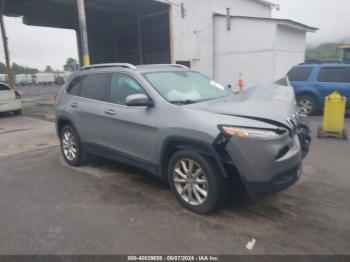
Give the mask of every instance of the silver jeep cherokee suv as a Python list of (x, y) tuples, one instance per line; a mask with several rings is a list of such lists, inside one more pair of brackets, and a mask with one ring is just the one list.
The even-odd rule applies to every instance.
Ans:
[(282, 190), (292, 185), (299, 179), (302, 169), (302, 160), (307, 154), (311, 140), (308, 126), (297, 112), (294, 92), (290, 85), (277, 83), (266, 86), (250, 88), (243, 93), (235, 94), (231, 90), (202, 74), (180, 65), (159, 65), (135, 66), (128, 64), (104, 64), (85, 67), (73, 74), (58, 94), (57, 99), (56, 123), (63, 156), (67, 163), (73, 166), (81, 165), (88, 154), (97, 155), (141, 168), (154, 175), (168, 180), (174, 193), (181, 204), (192, 211), (203, 214), (213, 211), (224, 198), (231, 181), (240, 181), (252, 198), (258, 198), (270, 193)]

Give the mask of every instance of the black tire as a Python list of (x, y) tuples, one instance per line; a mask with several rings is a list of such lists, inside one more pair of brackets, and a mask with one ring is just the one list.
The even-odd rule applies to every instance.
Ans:
[[(316, 100), (313, 96), (309, 95), (302, 95), (297, 98), (298, 108), (300, 112), (310, 116), (312, 116), (316, 115), (319, 111), (319, 106)], [(309, 109), (304, 109), (306, 108), (301, 105), (305, 103), (307, 103), (309, 104), (311, 108)]]
[(317, 135), (319, 139), (321, 139), (325, 138), (325, 134), (322, 127), (319, 127), (318, 130)]
[[(60, 142), (61, 152), (65, 160), (69, 165), (77, 167), (83, 165), (86, 157), (85, 153), (83, 151), (79, 137), (77, 133), (74, 128), (69, 125), (67, 125), (62, 128), (60, 132)], [(70, 158), (65, 152), (64, 146), (64, 142), (63, 142), (65, 134), (70, 134), (74, 140), (75, 144), (75, 150), (76, 150), (74, 158)]]
[(18, 111), (14, 111), (14, 114), (18, 116), (21, 115), (22, 115), (22, 110), (16, 110)]
[(343, 135), (343, 140), (348, 140), (348, 133), (347, 129), (345, 129), (343, 130), (343, 134), (342, 137)]
[[(212, 212), (226, 199), (227, 191), (228, 187), (226, 179), (220, 174), (217, 167), (213, 161), (209, 158), (201, 155), (195, 152), (187, 150), (182, 150), (175, 153), (170, 160), (168, 168), (168, 176), (170, 185), (173, 192), (176, 196), (178, 200), (184, 207), (193, 212), (201, 214), (207, 214)], [(187, 202), (181, 195), (178, 190), (175, 184), (175, 168), (182, 160), (187, 161), (191, 160), (197, 164), (203, 172), (203, 174), (206, 178), (207, 182), (207, 195), (205, 200), (200, 204), (195, 205)], [(196, 185), (191, 185), (192, 189), (190, 194), (198, 200), (197, 196), (196, 196), (194, 190), (198, 195), (198, 184)], [(197, 190), (193, 188), (197, 186)]]

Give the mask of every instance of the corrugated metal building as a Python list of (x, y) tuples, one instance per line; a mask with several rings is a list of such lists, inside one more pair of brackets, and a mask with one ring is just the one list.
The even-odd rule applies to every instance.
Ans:
[[(164, 63), (183, 63), (216, 78), (224, 84), (234, 85), (238, 78), (238, 73), (242, 73), (247, 85), (254, 85), (272, 81), (285, 75), (289, 68), (304, 60), (306, 36), (306, 32), (313, 32), (317, 29), (293, 21), (271, 18), (273, 4), (264, 0), (130, 0), (85, 0), (86, 8), (91, 63), (126, 62), (137, 64)], [(6, 2), (5, 14), (9, 16), (23, 16), (24, 24), (72, 29), (76, 30), (78, 43), (80, 42), (79, 26), (75, 0), (53, 0), (37, 1), (12, 0)]]

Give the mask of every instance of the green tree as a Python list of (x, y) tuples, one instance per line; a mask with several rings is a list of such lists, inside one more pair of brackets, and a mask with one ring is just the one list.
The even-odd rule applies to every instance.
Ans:
[(68, 58), (65, 65), (64, 64), (64, 69), (67, 70), (71, 71), (75, 71), (79, 68), (79, 64), (77, 60), (73, 58)]
[(0, 74), (7, 74), (7, 67), (4, 63), (0, 62)]
[(44, 72), (49, 73), (55, 72), (54, 71), (51, 66), (48, 65), (48, 67), (47, 65)]
[(26, 67), (19, 65), (15, 63), (12, 64), (12, 69), (15, 75), (16, 74), (31, 74), (38, 73), (39, 71), (38, 69), (34, 68)]

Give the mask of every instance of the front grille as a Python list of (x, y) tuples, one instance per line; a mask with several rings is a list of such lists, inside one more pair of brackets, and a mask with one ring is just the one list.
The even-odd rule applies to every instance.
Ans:
[(297, 132), (297, 128), (298, 130), (300, 120), (300, 116), (298, 112), (295, 112), (295, 113), (286, 119), (286, 123), (287, 122), (289, 126), (291, 131), (291, 135), (294, 136)]

